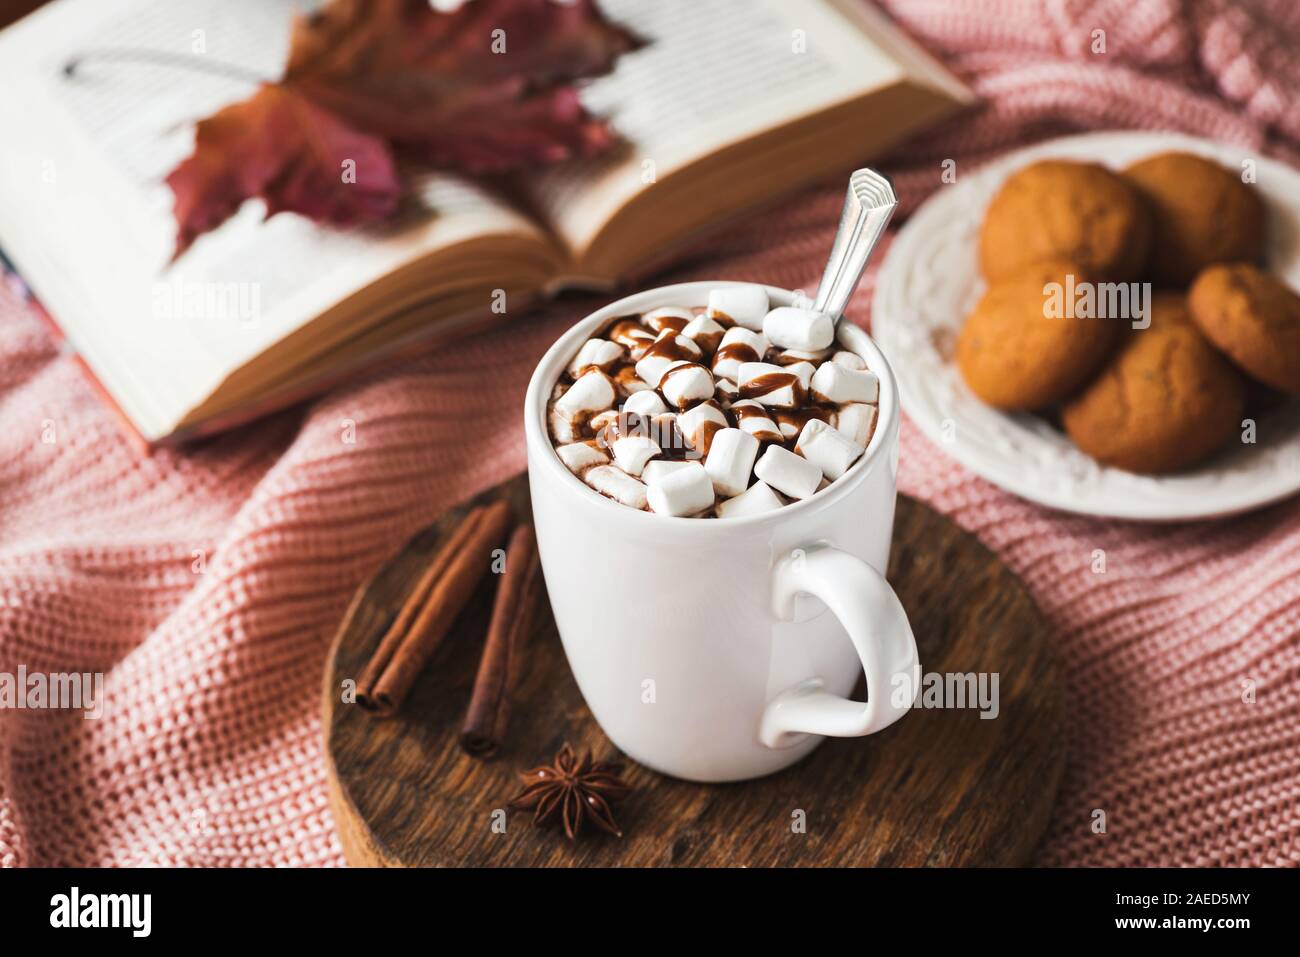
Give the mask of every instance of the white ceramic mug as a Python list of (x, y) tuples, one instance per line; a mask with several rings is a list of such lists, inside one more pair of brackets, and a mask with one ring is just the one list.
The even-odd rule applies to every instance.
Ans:
[[(628, 296), (583, 319), (553, 345), (532, 376), (525, 403), (525, 425), (532, 504), (544, 579), (568, 660), (586, 702), (610, 740), (634, 760), (664, 773), (696, 781), (729, 781), (766, 775), (800, 760), (827, 736), (861, 736), (886, 728), (910, 709), (919, 667), (916, 645), (904, 610), (885, 578), (895, 509), (899, 413), (894, 377), (883, 355), (865, 333), (848, 322), (840, 323), (839, 340), (862, 357), (881, 380), (877, 428), (863, 457), (842, 477), (809, 499), (762, 514), (733, 519), (678, 518), (634, 510), (599, 495), (566, 469), (555, 452), (546, 427), (546, 405), (555, 383), (578, 348), (614, 317), (662, 306), (703, 306), (711, 289), (737, 283), (697, 282), (664, 287)], [(865, 670), (869, 700), (857, 703), (845, 697)], [(792, 293), (767, 286), (773, 304), (789, 304)]]

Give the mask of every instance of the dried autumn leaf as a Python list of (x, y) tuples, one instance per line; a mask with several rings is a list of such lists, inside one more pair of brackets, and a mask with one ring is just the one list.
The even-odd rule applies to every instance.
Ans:
[(431, 13), (427, 0), (336, 0), (297, 24), (283, 81), (359, 128), (420, 155), (435, 165), (474, 173), (491, 172), (593, 152), (612, 141), (605, 123), (585, 113), (570, 82), (608, 72), (618, 55), (639, 45), (632, 35), (605, 20), (592, 0), (471, 0), (452, 13)]
[[(262, 196), (270, 212), (290, 210), (324, 222), (343, 224), (386, 216), (395, 208), (400, 194), (392, 151), (407, 152), (436, 167), (480, 174), (596, 153), (614, 141), (605, 123), (585, 111), (571, 82), (607, 72), (618, 55), (640, 44), (631, 34), (605, 20), (592, 0), (472, 0), (450, 14), (432, 11), (427, 0), (336, 0), (295, 23), (285, 78), (199, 124), (194, 154), (167, 178), (175, 194), (179, 254), (195, 237), (223, 222), (247, 197)], [(356, 183), (343, 182), (341, 163), (355, 161)], [(248, 149), (256, 158), (254, 170), (243, 169)]]
[[(303, 96), (281, 86), (264, 85), (252, 98), (226, 107), (197, 126), (195, 151), (166, 178), (174, 196), (174, 214), (178, 224), (177, 256), (199, 235), (217, 226), (234, 213), (247, 198), (259, 196), (266, 200), (268, 216), (280, 211), (295, 211), (318, 221), (341, 226), (389, 215), (400, 200), (400, 186), (390, 153), (382, 140), (355, 130)], [(355, 182), (344, 182), (345, 163), (355, 164)]]

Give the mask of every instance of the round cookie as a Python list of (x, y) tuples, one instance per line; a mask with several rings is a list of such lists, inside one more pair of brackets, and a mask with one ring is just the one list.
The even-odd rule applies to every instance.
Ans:
[(1011, 175), (990, 202), (979, 234), (979, 252), (982, 275), (991, 283), (1011, 276), (1031, 264), (1051, 260), (1066, 260), (1080, 264), (1100, 281), (1126, 281), (1136, 278), (1144, 268), (1150, 244), (1150, 216), (1136, 189), (1119, 175), (1097, 164), (1059, 160), (1044, 160), (1030, 165)]
[(1221, 262), (1258, 261), (1263, 255), (1266, 232), (1266, 210), (1257, 192), (1229, 170), (1208, 159), (1187, 153), (1171, 152), (1149, 157), (1129, 167), (1123, 174), (1134, 185), (1146, 201), (1152, 216), (1150, 267), (1157, 282), (1185, 288), (1204, 267)]
[(1156, 296), (1149, 329), (1132, 331), (1099, 377), (1062, 410), (1062, 425), (1079, 449), (1106, 465), (1144, 474), (1171, 473), (1196, 463), (1229, 441), (1240, 426), (1245, 402), (1246, 383), (1228, 361), (1214, 349), (1188, 318), (1185, 300), (1179, 293)]
[(1278, 390), (1300, 395), (1300, 297), (1282, 281), (1250, 264), (1232, 263), (1208, 267), (1196, 279), (1189, 293), (1189, 305), (1193, 321), (1209, 340), (1251, 376)]
[(1025, 411), (1048, 407), (1068, 397), (1089, 380), (1111, 352), (1119, 326), (1111, 320), (1049, 316), (1045, 288), (1050, 282), (1065, 285), (1068, 274), (1083, 282), (1085, 274), (1077, 264), (1057, 261), (1030, 265), (1015, 277), (992, 284), (967, 318), (956, 343), (956, 363), (971, 390), (987, 404), (1008, 411)]

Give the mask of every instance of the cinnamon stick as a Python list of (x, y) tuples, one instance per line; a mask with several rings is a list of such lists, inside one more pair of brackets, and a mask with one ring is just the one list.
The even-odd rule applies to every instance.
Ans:
[(511, 518), (510, 508), (505, 502), (499, 501), (471, 510), (438, 550), (380, 642), (357, 684), (357, 702), (365, 709), (383, 717), (390, 716), (397, 711), (419, 673), (438, 647), (489, 566), (489, 550), (503, 538)]
[(488, 633), (460, 739), (462, 749), (471, 756), (488, 757), (494, 754), (505, 734), (510, 714), (512, 692), (523, 644), (531, 628), (539, 571), (535, 536), (531, 525), (520, 525), (513, 534), (506, 550), (506, 568), (496, 596)]

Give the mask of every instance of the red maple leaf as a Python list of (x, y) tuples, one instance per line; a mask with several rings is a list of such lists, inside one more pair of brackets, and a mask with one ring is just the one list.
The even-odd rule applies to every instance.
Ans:
[(223, 223), (247, 198), (262, 197), (270, 214), (288, 211), (340, 226), (382, 218), (396, 210), (402, 192), (393, 155), (399, 150), (437, 168), (489, 174), (599, 152), (615, 140), (607, 125), (584, 110), (572, 82), (609, 72), (617, 56), (640, 45), (634, 36), (604, 18), (591, 0), (471, 0), (450, 14), (432, 10), (427, 0), (333, 0), (316, 13), (295, 22), (287, 66), (281, 81), (262, 85), (250, 99), (226, 107), (197, 125), (194, 152), (166, 177), (174, 196), (178, 256), (201, 234)]

